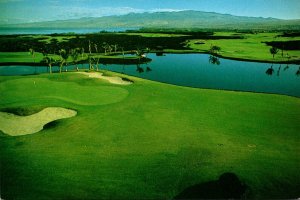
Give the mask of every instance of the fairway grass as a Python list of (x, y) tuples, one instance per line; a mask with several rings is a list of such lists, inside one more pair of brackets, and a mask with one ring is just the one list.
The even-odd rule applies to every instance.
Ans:
[[(289, 61), (295, 62), (299, 63), (300, 59), (300, 50), (283, 50), (283, 57), (281, 54), (281, 50), (275, 55), (274, 60), (269, 50), (270, 50), (271, 46), (269, 46), (264, 42), (279, 41), (300, 40), (300, 37), (279, 37), (280, 33), (259, 33), (257, 34), (239, 34), (245, 38), (243, 39), (231, 39), (209, 40), (190, 40), (188, 44), (190, 48), (199, 52), (207, 53), (213, 45), (221, 47), (221, 51), (219, 53), (220, 56), (231, 59), (235, 59), (252, 61), (269, 62), (287, 62), (288, 60), (286, 56), (288, 54), (290, 57)], [(218, 32), (214, 34), (217, 36), (229, 36), (237, 33), (223, 32)]]
[[(298, 198), (300, 182), (299, 162), (300, 99), (279, 95), (224, 91), (180, 87), (132, 77), (127, 77), (135, 82), (130, 85), (114, 85), (104, 80), (92, 78), (74, 73), (48, 75), (0, 77), (0, 109), (47, 107), (63, 107), (78, 111), (77, 117), (58, 120), (56, 124), (35, 134), (17, 137), (9, 137), (4, 134), (0, 135), (1, 187), (1, 198), (8, 199), (171, 199), (190, 186), (218, 179), (225, 172), (235, 173), (241, 181), (247, 185), (246, 198)], [(108, 75), (117, 76), (117, 74), (108, 71)]]
[(4, 112), (0, 112), (0, 130), (1, 130), (5, 133), (11, 136), (18, 136), (32, 134), (41, 131), (45, 125), (53, 121), (55, 121), (61, 119), (73, 117), (77, 114), (77, 112), (72, 110), (63, 108), (56, 107), (52, 107), (50, 108), (46, 108), (39, 112), (31, 115), (29, 116), (20, 116), (9, 113)]

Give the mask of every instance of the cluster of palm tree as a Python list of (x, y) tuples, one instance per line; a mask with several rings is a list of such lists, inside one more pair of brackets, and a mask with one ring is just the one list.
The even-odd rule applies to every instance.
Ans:
[[(125, 59), (124, 47), (120, 46), (117, 44), (109, 44), (105, 42), (101, 44), (95, 42), (91, 42), (89, 39), (88, 44), (88, 52), (85, 52), (85, 49), (77, 47), (71, 49), (61, 48), (58, 50), (53, 50), (53, 48), (44, 48), (40, 50), (43, 54), (43, 58), (42, 62), (44, 62), (49, 68), (49, 73), (52, 73), (52, 65), (59, 65), (59, 72), (62, 73), (63, 69), (68, 72), (68, 64), (71, 63), (75, 65), (77, 71), (79, 71), (78, 64), (83, 60), (88, 60), (88, 70), (94, 70), (99, 71), (100, 57), (101, 48), (103, 53), (104, 51), (104, 55), (110, 55), (114, 53), (122, 52), (123, 59)], [(138, 49), (133, 53), (138, 56), (139, 60), (143, 59), (150, 50), (148, 47), (144, 49)], [(33, 59), (35, 64), (35, 52), (33, 48), (29, 48), (29, 52)], [(150, 68), (146, 70), (150, 72)]]

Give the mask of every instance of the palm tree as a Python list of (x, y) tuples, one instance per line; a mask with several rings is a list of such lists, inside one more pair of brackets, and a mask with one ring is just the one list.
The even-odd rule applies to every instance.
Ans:
[(33, 48), (30, 48), (29, 51), (29, 53), (32, 57), (35, 64), (35, 52)]
[(60, 68), (60, 74), (62, 72), (62, 68), (64, 64), (67, 66), (67, 60), (69, 56), (69, 53), (64, 49), (63, 49), (59, 50), (59, 52), (61, 57)]
[(273, 60), (274, 58), (274, 57), (278, 52), (279, 51), (276, 47), (272, 47), (271, 49), (270, 47), (270, 52), (273, 56)]
[(211, 54), (218, 54), (221, 49), (219, 46), (211, 45), (210, 50), (209, 50)]
[[(33, 48), (30, 48), (29, 50), (29, 54), (32, 56), (34, 64), (35, 62), (35, 52)], [(35, 75), (37, 72), (37, 67), (35, 64)]]
[(114, 53), (116, 53), (117, 52), (118, 44), (115, 44), (113, 45), (114, 49)]
[(107, 53), (107, 49), (109, 45), (105, 42), (102, 44), (102, 48), (104, 49), (105, 56)]
[(118, 47), (121, 48), (123, 57), (124, 60), (125, 57), (124, 48), (122, 47)]
[(70, 53), (71, 53), (71, 56), (75, 65), (76, 65), (76, 70), (79, 71), (77, 63), (80, 51), (80, 48), (74, 48), (76, 49), (72, 49)]
[[(97, 55), (96, 58), (94, 58), (96, 61), (96, 70), (99, 71), (98, 64), (99, 66), (99, 58), (100, 60), (99, 55), (98, 55)], [(97, 54), (98, 54), (98, 53), (98, 48), (97, 44), (94, 44), (95, 50)]]
[(93, 62), (92, 54), (91, 43), (89, 39), (89, 57), (88, 55), (89, 63), (89, 70), (92, 70), (93, 68), (93, 64), (92, 60)]
[(43, 61), (47, 64), (48, 64), (49, 68), (49, 72), (51, 75), (52, 71), (52, 65), (55, 61), (55, 59), (51, 58), (53, 57), (48, 56), (48, 54), (44, 52), (43, 55), (44, 56)]
[[(81, 50), (80, 54), (81, 52), (81, 58), (83, 61), (84, 55), (85, 50), (82, 46)], [(83, 67), (83, 62), (82, 64), (82, 69)]]

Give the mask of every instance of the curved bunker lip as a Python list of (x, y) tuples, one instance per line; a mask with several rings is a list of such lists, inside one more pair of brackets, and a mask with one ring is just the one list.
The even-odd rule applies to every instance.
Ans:
[(31, 134), (36, 133), (42, 130), (45, 125), (51, 122), (61, 119), (73, 117), (77, 115), (77, 111), (69, 109), (58, 107), (48, 107), (37, 113), (27, 116), (20, 116), (10, 113), (4, 112), (0, 112), (0, 130), (1, 130), (6, 134), (12, 136), (19, 136)]
[(125, 79), (125, 80), (120, 77), (115, 77), (117, 76), (112, 77), (104, 76), (103, 73), (97, 72), (89, 72), (91, 73), (85, 72), (77, 72), (75, 73), (86, 75), (90, 77), (88, 78), (99, 78), (105, 80), (106, 80), (111, 83), (113, 84), (122, 85), (129, 85), (133, 83), (134, 82)]

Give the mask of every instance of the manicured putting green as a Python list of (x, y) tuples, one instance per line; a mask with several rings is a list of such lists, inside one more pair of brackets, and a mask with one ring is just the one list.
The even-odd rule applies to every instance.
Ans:
[(127, 97), (128, 93), (126, 89), (118, 87), (102, 85), (103, 86), (95, 85), (80, 85), (80, 83), (55, 81), (55, 79), (50, 80), (46, 78), (32, 78), (30, 79), (27, 78), (23, 79), (18, 79), (7, 81), (0, 83), (0, 89), (11, 88), (11, 90), (6, 90), (1, 96), (1, 103), (10, 105), (11, 104), (19, 102), (33, 101), (37, 99), (48, 101), (55, 100), (60, 100), (71, 103), (81, 105), (102, 105), (114, 103), (122, 101), (123, 99)]

